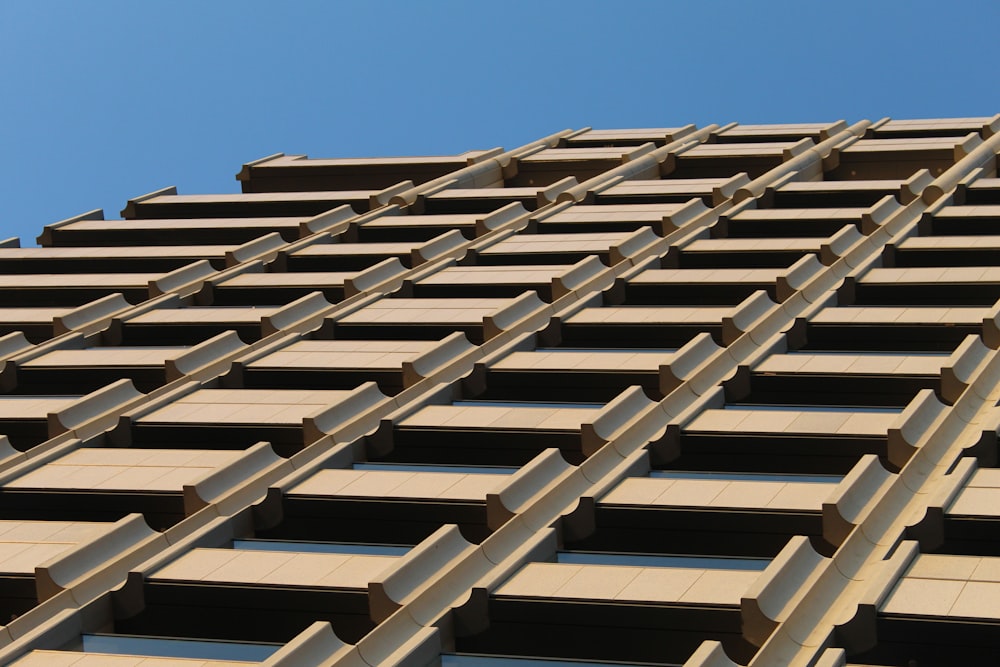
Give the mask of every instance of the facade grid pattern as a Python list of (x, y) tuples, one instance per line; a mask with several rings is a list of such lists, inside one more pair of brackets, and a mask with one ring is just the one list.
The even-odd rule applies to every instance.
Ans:
[(117, 221), (96, 210), (44, 227), (36, 247), (0, 244), (0, 664), (36, 665), (526, 667), (589, 665), (780, 666), (986, 665), (1000, 656), (1000, 198), (998, 117), (563, 131), (519, 147), (424, 157), (325, 159), (279, 154), (242, 165), (239, 194), (183, 195), (171, 187), (129, 200)]

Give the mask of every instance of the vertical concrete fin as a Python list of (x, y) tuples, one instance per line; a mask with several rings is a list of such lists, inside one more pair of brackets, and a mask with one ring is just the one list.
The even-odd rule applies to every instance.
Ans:
[(455, 229), (438, 236), (415, 248), (411, 252), (411, 264), (415, 267), (430, 261), (446, 257), (459, 258), (465, 254), (465, 248), (467, 241), (459, 230)]
[(471, 343), (463, 332), (455, 332), (441, 340), (438, 344), (410, 360), (402, 362), (403, 386), (409, 387), (426, 378), (443, 368), (476, 347)]
[(235, 332), (230, 330), (213, 337), (188, 349), (185, 353), (173, 359), (165, 360), (165, 372), (167, 381), (172, 381), (184, 376), (193, 374), (197, 371), (213, 368), (219, 372), (223, 370), (222, 363), (228, 368), (230, 358), (238, 352), (248, 347)]
[(276, 454), (268, 442), (258, 442), (240, 455), (237, 460), (228, 465), (209, 472), (198, 480), (182, 487), (185, 512), (188, 516), (208, 505), (234, 488), (243, 484), (263, 470), (285, 460)]
[(942, 367), (940, 380), (941, 386), (941, 397), (948, 404), (953, 405), (977, 375), (976, 370), (989, 356), (991, 352), (978, 335), (968, 335), (949, 357)]
[(157, 279), (149, 281), (148, 285), (149, 295), (153, 298), (169, 292), (178, 292), (185, 296), (197, 292), (208, 279), (217, 273), (208, 260), (199, 260), (170, 272)]
[(315, 234), (324, 233), (337, 235), (347, 231), (351, 221), (357, 214), (350, 205), (345, 204), (331, 210), (324, 212), (304, 221), (299, 224), (299, 237), (303, 238)]
[[(1000, 134), (994, 134), (963, 156), (956, 155), (956, 158), (960, 157), (955, 164), (939, 176), (922, 191), (921, 198), (926, 204), (932, 204), (957, 188), (960, 181), (972, 171), (993, 161), (995, 171), (995, 163), (1000, 146)], [(973, 134), (966, 138), (961, 145), (961, 151), (967, 150), (970, 137), (974, 136), (979, 139), (978, 135)], [(959, 146), (956, 146), (956, 153), (960, 153)]]
[(438, 574), (444, 571), (448, 564), (467, 555), (479, 548), (465, 540), (456, 525), (444, 525), (423, 541), (411, 549), (392, 566), (369, 583), (369, 595), (370, 615), (377, 623), (386, 619)]
[(369, 209), (376, 209), (388, 204), (403, 206), (411, 204), (415, 200), (401, 196), (415, 188), (414, 184), (412, 180), (404, 180), (369, 196)]
[(683, 667), (740, 667), (739, 664), (730, 659), (725, 652), (721, 643), (714, 640), (707, 640), (702, 642), (696, 651), (684, 662)]
[(653, 403), (645, 394), (640, 386), (632, 386), (625, 390), (603, 407), (595, 418), (589, 423), (581, 424), (581, 445), (584, 456), (590, 456), (613, 438), (615, 434), (630, 424), (641, 412), (650, 407)]
[(710, 334), (704, 332), (697, 335), (673, 354), (668, 363), (659, 365), (659, 383), (660, 391), (664, 396), (695, 374), (706, 362), (723, 349), (715, 343)]
[(277, 651), (261, 663), (262, 667), (297, 667), (309, 665), (320, 665), (343, 658), (352, 651), (353, 647), (343, 642), (335, 633), (329, 621), (316, 621), (285, 644)]
[[(344, 429), (348, 425), (356, 422), (360, 419), (367, 421), (373, 417), (369, 413), (376, 406), (387, 402), (388, 397), (379, 390), (377, 383), (369, 381), (350, 391), (343, 399), (332, 405), (321, 409), (312, 415), (303, 419), (303, 432), (304, 444), (309, 444), (328, 434)], [(367, 430), (373, 429), (378, 425), (375, 421)]]
[(814, 551), (806, 537), (797, 535), (792, 537), (786, 545), (744, 594), (741, 600), (741, 610), (744, 637), (756, 646), (761, 646), (793, 607), (807, 585), (817, 578), (825, 568), (828, 560)]
[(536, 320), (539, 327), (548, 321), (549, 306), (541, 301), (535, 291), (526, 291), (490, 315), (483, 316), (484, 339), (489, 340), (520, 325), (527, 326), (529, 322)]
[(279, 250), (286, 244), (278, 232), (272, 232), (241, 245), (225, 253), (226, 266), (231, 267), (252, 260), (270, 261), (276, 257)]
[(776, 280), (776, 296), (779, 303), (784, 302), (801, 289), (823, 270), (823, 266), (816, 256), (810, 253), (803, 256), (785, 271), (784, 275), (779, 275)]
[(612, 266), (628, 259), (635, 260), (652, 251), (660, 239), (648, 226), (636, 230), (610, 248), (609, 257)]
[(85, 439), (111, 428), (117, 424), (119, 414), (138, 398), (146, 396), (135, 388), (130, 379), (122, 379), (81, 397), (64, 408), (47, 416), (49, 438), (72, 430), (80, 439)]
[(754, 324), (762, 319), (773, 309), (779, 305), (772, 301), (763, 289), (755, 292), (735, 307), (731, 315), (722, 317), (722, 337), (724, 345), (729, 345), (752, 328)]
[(665, 236), (687, 226), (696, 220), (700, 219), (707, 214), (710, 210), (704, 203), (701, 198), (693, 198), (672, 212), (663, 216), (661, 225), (658, 230), (654, 230), (661, 236)]
[(745, 172), (740, 172), (729, 178), (712, 189), (712, 206), (718, 206), (727, 201), (732, 199), (737, 191), (750, 183), (749, 175)]
[(924, 389), (910, 402), (888, 430), (888, 460), (894, 466), (901, 468), (917, 450), (921, 441), (930, 430), (931, 426), (948, 412), (948, 407), (938, 400), (933, 390)]
[[(563, 274), (553, 277), (551, 285), (553, 301), (587, 286), (591, 291), (610, 287), (613, 278), (608, 272), (608, 268), (602, 264), (596, 255), (590, 255), (575, 264)], [(604, 283), (600, 285), (594, 283), (601, 277), (605, 278)]]
[(344, 293), (346, 298), (362, 293), (378, 291), (383, 292), (392, 292), (400, 287), (408, 270), (402, 264), (397, 257), (390, 257), (344, 280)]
[[(509, 204), (485, 216), (475, 219), (475, 237), (480, 237), (502, 227), (516, 229), (522, 229), (528, 225), (528, 212), (520, 201)], [(520, 224), (511, 224), (515, 220), (520, 220)]]
[(864, 238), (855, 225), (848, 224), (843, 227), (820, 246), (820, 260), (825, 266), (829, 266), (845, 255)]
[(853, 529), (863, 521), (872, 507), (881, 497), (881, 491), (896, 477), (882, 466), (877, 456), (869, 454), (863, 456), (860, 460), (843, 479), (830, 496), (822, 505), (822, 522), (824, 539), (833, 546), (840, 546)]
[(72, 331), (82, 331), (86, 333), (91, 333), (107, 326), (115, 316), (132, 307), (120, 293), (113, 293), (72, 310), (61, 316), (53, 317), (53, 329), (56, 336)]
[(35, 583), (39, 601), (44, 601), (61, 591), (70, 588), (74, 582), (92, 571), (101, 569), (118, 558), (122, 554), (126, 554), (144, 540), (161, 535), (147, 525), (142, 514), (132, 513), (117, 521), (105, 532), (96, 538), (79, 544), (53, 558), (48, 560), (35, 568)]
[(560, 194), (579, 185), (575, 176), (568, 176), (538, 191), (536, 202), (539, 208), (540, 207), (557, 202)]
[(568, 471), (575, 470), (562, 456), (558, 449), (546, 449), (509, 477), (506, 483), (496, 491), (487, 494), (486, 501), (487, 524), (491, 530), (495, 530), (508, 521), (540, 494), (548, 490), (554, 482)]
[(920, 198), (923, 191), (934, 179), (929, 170), (925, 168), (916, 172), (901, 184), (897, 197), (899, 202), (904, 205), (908, 204)]
[(294, 301), (269, 315), (262, 317), (261, 322), (261, 329), (264, 337), (283, 330), (287, 330), (293, 327), (315, 327), (322, 323), (323, 318), (332, 306), (325, 298), (322, 292), (315, 291)]

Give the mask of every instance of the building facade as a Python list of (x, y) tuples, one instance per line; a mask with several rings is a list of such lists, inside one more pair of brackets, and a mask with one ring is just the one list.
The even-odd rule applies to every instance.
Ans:
[(240, 194), (183, 195), (170, 188), (132, 199), (115, 221), (96, 211), (46, 226), (31, 249), (11, 239), (0, 246), (0, 619), (0, 663), (29, 667), (41, 665), (539, 667), (599, 665), (772, 666), (989, 665), (1000, 661), (1000, 408), (1000, 121), (998, 117), (612, 130), (566, 130), (513, 149), (475, 150), (452, 156), (352, 159), (275, 155), (242, 166)]

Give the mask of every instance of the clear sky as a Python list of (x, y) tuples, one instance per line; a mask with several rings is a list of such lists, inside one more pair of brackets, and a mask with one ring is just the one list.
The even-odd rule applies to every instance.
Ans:
[(1000, 1), (671, 1), (615, 2), (535, 0), (404, 2), (209, 0), (0, 0), (0, 238), (19, 236), (29, 246), (44, 225), (98, 207), (114, 219), (128, 198), (174, 184), (181, 193), (239, 192), (234, 176), (242, 163), (277, 151), (321, 157), (444, 154), (497, 146), (511, 148), (565, 128), (667, 127), (687, 124), (819, 121), (990, 115), (1000, 112), (997, 28), (1000, 23)]

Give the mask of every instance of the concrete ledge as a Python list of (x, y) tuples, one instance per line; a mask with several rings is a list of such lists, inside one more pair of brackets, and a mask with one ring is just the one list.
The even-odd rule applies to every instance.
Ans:
[(346, 298), (362, 293), (375, 291), (390, 292), (399, 288), (402, 284), (408, 269), (404, 267), (396, 256), (382, 261), (357, 274), (353, 277), (344, 280), (344, 293)]
[(812, 590), (810, 584), (819, 578), (829, 561), (813, 550), (806, 536), (795, 535), (789, 541), (746, 592), (741, 600), (741, 612), (744, 637), (754, 645), (761, 646), (782, 621), (787, 617), (804, 590)]
[(230, 365), (229, 357), (248, 347), (238, 336), (235, 331), (229, 330), (192, 347), (181, 356), (165, 361), (165, 373), (167, 381), (173, 381), (187, 375), (191, 375), (195, 372), (218, 366), (217, 371), (221, 372)]
[(410, 600), (426, 586), (431, 585), (438, 579), (434, 576), (447, 571), (447, 566), (466, 557), (480, 548), (464, 539), (456, 525), (444, 525), (398, 560), (397, 564), (369, 583), (369, 595), (370, 615), (376, 623), (382, 622)]
[(531, 506), (538, 496), (550, 490), (552, 485), (559, 478), (575, 468), (564, 460), (558, 449), (546, 449), (512, 475), (506, 485), (498, 491), (486, 494), (487, 525), (492, 530), (496, 530), (524, 509)]
[(262, 667), (299, 667), (303, 665), (319, 665), (331, 661), (339, 661), (343, 659), (352, 651), (353, 647), (345, 643), (337, 637), (330, 623), (326, 621), (316, 621), (285, 644), (277, 651), (261, 663)]
[[(240, 171), (236, 175), (235, 177), (237, 181), (247, 181), (251, 180), (251, 171), (252, 167), (282, 158), (287, 156), (282, 152), (278, 152), (243, 164)], [(288, 156), (290, 158), (303, 157), (305, 156)]]
[(94, 209), (87, 212), (44, 226), (42, 234), (36, 237), (36, 243), (40, 246), (45, 247), (49, 247), (53, 246), (53, 232), (56, 230), (79, 221), (94, 220), (105, 220), (103, 209)]
[(128, 200), (126, 206), (120, 213), (121, 217), (127, 219), (134, 218), (136, 213), (135, 209), (137, 204), (161, 196), (170, 196), (177, 195), (177, 190), (176, 186), (169, 186)]
[(833, 493), (822, 505), (823, 538), (834, 547), (841, 545), (853, 529), (861, 523), (875, 504), (882, 500), (882, 493), (894, 480), (896, 476), (882, 467), (877, 456), (869, 454), (862, 457), (836, 488)]
[(182, 292), (183, 297), (198, 291), (206, 281), (217, 273), (208, 260), (199, 260), (193, 263), (175, 270), (155, 280), (148, 281), (148, 290), (151, 299), (163, 294), (171, 292)]
[(121, 293), (113, 293), (72, 310), (64, 315), (53, 318), (53, 330), (55, 335), (59, 335), (74, 331), (82, 331), (86, 333), (91, 333), (107, 327), (115, 316), (133, 307), (124, 298)]
[(145, 395), (137, 390), (130, 379), (121, 379), (103, 388), (81, 397), (59, 412), (49, 413), (47, 417), (48, 425), (48, 434), (50, 438), (71, 431), (80, 439), (85, 439), (116, 426), (119, 414), (128, 404)]
[(321, 324), (325, 315), (332, 306), (325, 298), (322, 292), (316, 291), (294, 301), (268, 316), (262, 317), (261, 322), (262, 338), (266, 336), (295, 327), (302, 327), (313, 328)]
[(888, 430), (888, 460), (894, 466), (901, 469), (917, 450), (921, 441), (930, 430), (933, 424), (947, 415), (948, 407), (939, 401), (932, 389), (924, 389), (911, 401)]

